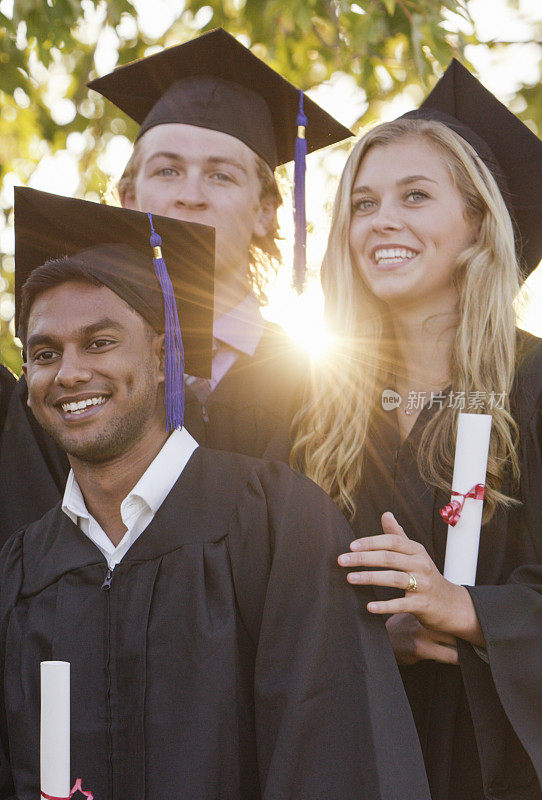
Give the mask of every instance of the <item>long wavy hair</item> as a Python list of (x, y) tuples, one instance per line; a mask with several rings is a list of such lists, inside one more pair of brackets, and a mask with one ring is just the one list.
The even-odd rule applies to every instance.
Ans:
[[(459, 299), (457, 326), (451, 352), (451, 382), (455, 392), (481, 392), (478, 397), (504, 394), (503, 408), (497, 402), (491, 410), (493, 421), (487, 473), (484, 521), (490, 518), (499, 504), (509, 505), (516, 502), (501, 492), (505, 467), (509, 462), (514, 482), (519, 478), (516, 423), (511, 415), (509, 397), (513, 383), (516, 355), (516, 320), (513, 303), (520, 286), (520, 271), (515, 252), (513, 227), (505, 202), (490, 171), (469, 144), (440, 122), (418, 119), (401, 119), (372, 128), (353, 148), (341, 179), (334, 206), (331, 229), (322, 269), (326, 320), (335, 342), (327, 357), (315, 366), (308, 398), (294, 421), (294, 444), (290, 462), (326, 490), (350, 519), (355, 514), (355, 494), (362, 483), (369, 425), (389, 373), (400, 367), (386, 305), (373, 294), (354, 265), (349, 246), (352, 188), (361, 163), (369, 149), (420, 136), (440, 152), (464, 201), (466, 216), (480, 223), (476, 241), (457, 256), (453, 278)], [(442, 406), (424, 428), (418, 452), (418, 467), (426, 482), (447, 492), (451, 489), (458, 409)]]

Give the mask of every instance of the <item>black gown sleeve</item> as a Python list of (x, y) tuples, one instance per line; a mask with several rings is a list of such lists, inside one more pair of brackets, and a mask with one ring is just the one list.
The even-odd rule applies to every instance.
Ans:
[(542, 348), (537, 340), (518, 382), (519, 386), (518, 415), (521, 446), (521, 527), (515, 533), (518, 550), (528, 553), (533, 563), (515, 567), (504, 584), (497, 586), (481, 585), (467, 588), (472, 598), (486, 642), (489, 663), (485, 663), (466, 642), (459, 641), (460, 663), (478, 744), (485, 789), (489, 797), (542, 798), (542, 505), (540, 498), (542, 487)]
[(67, 457), (39, 425), (27, 405), (27, 389), (24, 376), (17, 383), (11, 395), (2, 436), (2, 445), (0, 449), (0, 548), (11, 535), (21, 527), (39, 519), (58, 502), (62, 495), (69, 470)]
[[(542, 566), (523, 566), (515, 570), (506, 585), (468, 587), (485, 637), (489, 663), (485, 663), (467, 643), (460, 642), (460, 661), (481, 758), (482, 774), (488, 796), (514, 796), (496, 793), (511, 789), (510, 781), (514, 779), (518, 786), (533, 788), (529, 798), (541, 798), (542, 772)], [(514, 764), (514, 777), (510, 778), (508, 766)]]
[(4, 697), (4, 689), (6, 654), (6, 638), (10, 615), (15, 605), (21, 587), (23, 571), (22, 566), (22, 534), (13, 537), (4, 547), (0, 555), (0, 701), (0, 800), (17, 800), (15, 793), (9, 755), (9, 747)]
[(336, 560), (352, 538), (351, 530), (334, 504), (314, 483), (282, 465), (269, 463), (259, 468), (234, 514), (229, 544), (234, 583), (239, 611), (255, 649), (254, 692), (256, 731), (262, 800), (422, 800), (430, 796), (415, 728), (383, 621), (367, 612), (365, 606), (372, 597), (371, 589), (355, 589), (346, 582)]

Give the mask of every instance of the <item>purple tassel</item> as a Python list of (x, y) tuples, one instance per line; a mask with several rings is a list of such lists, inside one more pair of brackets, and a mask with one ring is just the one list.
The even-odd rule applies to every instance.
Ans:
[(184, 397), (185, 393), (184, 376), (184, 351), (176, 301), (173, 287), (161, 249), (162, 240), (159, 234), (154, 230), (152, 214), (148, 213), (151, 229), (150, 243), (154, 251), (154, 256), (153, 260), (155, 272), (160, 284), (164, 300), (165, 328), (165, 384), (164, 403), (166, 407), (166, 431), (171, 431), (182, 428), (184, 420)]
[(299, 106), (297, 121), (297, 136), (295, 144), (294, 165), (294, 217), (295, 233), (294, 256), (294, 286), (298, 294), (302, 293), (305, 284), (306, 270), (306, 219), (305, 196), (305, 181), (307, 146), (305, 135), (307, 120), (303, 107), (304, 95), (300, 89)]

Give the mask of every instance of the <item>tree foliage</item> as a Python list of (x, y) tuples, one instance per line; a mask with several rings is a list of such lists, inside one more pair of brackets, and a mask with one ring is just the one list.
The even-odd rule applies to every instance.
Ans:
[[(155, 48), (175, 44), (219, 25), (238, 37), (271, 66), (303, 89), (314, 87), (339, 71), (352, 75), (367, 97), (367, 108), (357, 126), (378, 118), (383, 105), (409, 85), (418, 85), (425, 91), (432, 86), (453, 55), (462, 57), (465, 45), (478, 43), (466, 6), (458, 0), (233, 0), (187, 0), (161, 36), (151, 39), (141, 23), (142, 0), (82, 0), (15, 0), (12, 14), (1, 11), (8, 2), (0, 3), (0, 177), (2, 181), (0, 227), (5, 253), (2, 263), (0, 314), (0, 358), (17, 370), (21, 363), (8, 318), (12, 302), (13, 258), (9, 245), (12, 216), (12, 185), (28, 182), (43, 158), (76, 146), (79, 170), (78, 196), (99, 199), (107, 185), (98, 163), (112, 137), (121, 134), (133, 139), (136, 125), (84, 85), (96, 74), (95, 47), (110, 46), (113, 67), (150, 54)], [(525, 87), (519, 113), (542, 128), (542, 106), (539, 87)], [(452, 19), (460, 20), (463, 34), (452, 32)], [(161, 6), (156, 0), (143, 0), (148, 5), (155, 5), (159, 15)]]

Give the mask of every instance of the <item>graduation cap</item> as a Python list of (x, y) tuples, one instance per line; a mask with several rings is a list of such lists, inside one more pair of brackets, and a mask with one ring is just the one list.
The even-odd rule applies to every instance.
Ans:
[(207, 226), (81, 200), (62, 197), (28, 188), (15, 187), (15, 281), (16, 327), (18, 331), (23, 285), (33, 270), (51, 260), (69, 256), (70, 261), (98, 280), (128, 303), (157, 331), (165, 334), (165, 401), (168, 431), (182, 426), (184, 405), (184, 372), (210, 378), (212, 361), (214, 267), (214, 229)]
[(296, 158), (296, 183), (294, 193), (296, 224), (296, 285), (303, 282), (306, 227), (305, 222), (304, 189), (305, 154), (351, 137), (353, 134), (224, 30), (218, 28), (199, 37), (116, 69), (111, 73), (88, 83), (89, 87), (103, 95), (141, 125), (138, 138), (155, 125), (171, 123), (181, 123), (223, 132), (241, 140), (273, 169)]
[(522, 122), (499, 101), (457, 60), (453, 59), (443, 76), (419, 108), (402, 116), (438, 120), (456, 132), (471, 145), (495, 177), (516, 228), (516, 246), (525, 277), (535, 268), (542, 257), (542, 182), (540, 178), (540, 168), (542, 160), (542, 141)]

